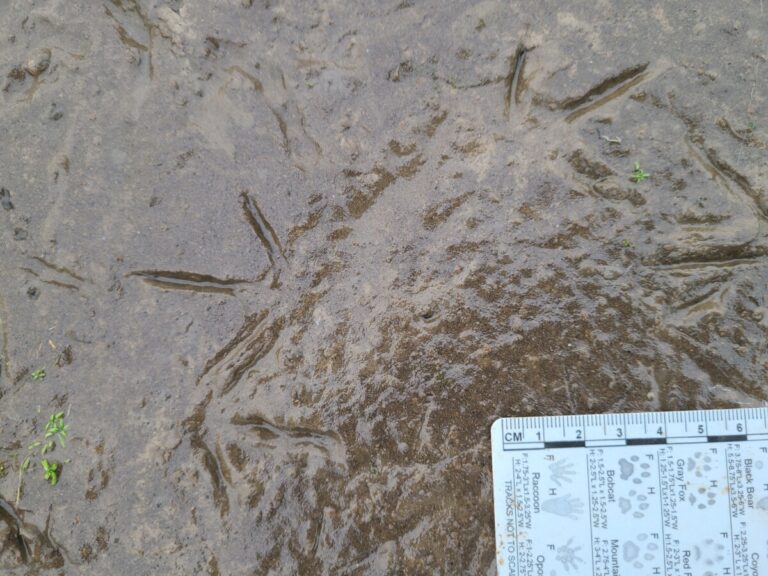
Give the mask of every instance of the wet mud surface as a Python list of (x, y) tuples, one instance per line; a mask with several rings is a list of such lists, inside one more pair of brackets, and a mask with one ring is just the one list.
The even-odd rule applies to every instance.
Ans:
[[(0, 464), (0, 570), (5, 574), (495, 574), (488, 428), (498, 416), (762, 405), (766, 399), (768, 308), (768, 7), (758, 0), (735, 3), (536, 2), (306, 2), (167, 0), (41, 1), (0, 0), (0, 136)], [(49, 456), (64, 464), (57, 486), (48, 486), (37, 465), (26, 474), (17, 500), (20, 460), (52, 411), (64, 410), (71, 428), (67, 445)], [(640, 183), (629, 180), (636, 161), (651, 175)]]

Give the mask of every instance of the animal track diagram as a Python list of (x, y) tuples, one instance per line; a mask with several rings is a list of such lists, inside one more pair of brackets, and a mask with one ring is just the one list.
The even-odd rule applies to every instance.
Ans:
[(566, 458), (562, 460), (559, 460), (549, 465), (550, 475), (550, 480), (559, 487), (561, 487), (563, 483), (572, 483), (572, 477), (576, 474), (573, 463), (569, 462)]
[[(692, 457), (687, 458), (686, 464), (686, 468), (689, 475), (698, 479), (708, 478), (715, 464), (711, 456), (702, 452), (695, 452)], [(717, 492), (706, 485), (702, 484), (696, 486), (692, 486), (687, 499), (691, 506), (702, 509), (715, 505), (717, 501)]]
[(647, 567), (651, 564), (656, 561), (658, 552), (661, 547), (647, 534), (643, 533), (636, 537), (637, 542), (630, 540), (625, 542), (622, 547), (622, 556), (625, 561), (630, 563), (635, 568), (639, 570)]
[(632, 517), (639, 519), (643, 518), (650, 505), (648, 496), (639, 493), (635, 490), (631, 490), (628, 494), (629, 497), (619, 497), (618, 502), (622, 514), (627, 514), (632, 512)]
[[(703, 573), (703, 576), (716, 576), (719, 572), (720, 565), (725, 561), (726, 547), (723, 543), (717, 542), (712, 539), (705, 539), (701, 545), (693, 546), (693, 558), (697, 565), (703, 565), (710, 569)], [(714, 569), (718, 571), (710, 570)]]
[(543, 502), (541, 506), (542, 511), (554, 514), (576, 520), (584, 511), (584, 504), (581, 499), (574, 497), (567, 493), (566, 495), (549, 499)]
[(574, 539), (569, 539), (566, 544), (557, 548), (557, 553), (556, 558), (563, 566), (567, 572), (572, 569), (574, 570), (578, 570), (580, 562), (583, 565), (584, 561), (577, 553), (581, 548), (580, 546), (572, 547), (571, 545)]
[(628, 459), (622, 457), (619, 461), (620, 480), (629, 481), (638, 485), (643, 483), (647, 479), (651, 477), (650, 464), (646, 462), (639, 463), (640, 457), (635, 454)]
[(692, 458), (690, 456), (687, 460), (687, 469), (689, 473), (693, 472), (696, 477), (700, 478), (708, 474), (712, 469), (712, 458), (708, 455), (701, 452), (696, 452)]
[[(497, 573), (538, 576), (768, 576), (768, 406), (758, 409), (570, 416), (499, 419), (492, 429), (494, 480), (494, 507), (497, 535)], [(704, 439), (690, 434), (703, 428), (711, 434)], [(530, 440), (538, 438), (559, 438), (550, 445)], [(740, 436), (725, 434), (728, 430), (749, 433)]]

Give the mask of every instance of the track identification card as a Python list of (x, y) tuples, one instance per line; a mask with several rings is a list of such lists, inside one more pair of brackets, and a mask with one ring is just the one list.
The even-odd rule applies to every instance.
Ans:
[(768, 408), (751, 409), (512, 418), (497, 419), (491, 430), (497, 564), (499, 576), (768, 576)]

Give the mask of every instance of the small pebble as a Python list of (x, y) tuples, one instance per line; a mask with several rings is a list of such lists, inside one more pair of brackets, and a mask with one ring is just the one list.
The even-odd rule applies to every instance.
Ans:
[(63, 117), (63, 113), (58, 107), (56, 103), (51, 103), (51, 109), (49, 113), (49, 119), (53, 121), (57, 121)]
[(31, 76), (36, 77), (46, 70), (49, 67), (51, 55), (51, 51), (46, 48), (38, 51), (33, 57), (29, 59), (24, 68)]
[(3, 187), (0, 190), (0, 205), (3, 209), (7, 211), (12, 210), (14, 206), (11, 200), (11, 195), (9, 190)]

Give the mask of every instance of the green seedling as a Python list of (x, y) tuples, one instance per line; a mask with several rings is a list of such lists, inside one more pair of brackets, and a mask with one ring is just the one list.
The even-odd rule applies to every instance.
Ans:
[(46, 376), (46, 371), (43, 367), (32, 372), (31, 376), (33, 380), (41, 380), (45, 378)]
[(49, 438), (52, 436), (57, 435), (60, 443), (62, 447), (66, 446), (66, 440), (68, 433), (69, 426), (64, 423), (64, 412), (58, 412), (50, 416), (48, 421), (45, 426), (45, 439)]
[(621, 241), (621, 245), (625, 248), (627, 248), (631, 247), (631, 244), (629, 240), (625, 239)]
[(644, 171), (640, 166), (640, 162), (635, 162), (633, 171), (630, 179), (635, 182), (638, 183), (642, 182), (650, 176), (650, 174)]
[[(41, 457), (56, 449), (56, 439), (62, 448), (66, 446), (66, 440), (68, 436), (69, 426), (64, 422), (65, 412), (58, 412), (50, 415), (45, 425), (43, 438), (36, 440), (29, 445), (27, 455), (19, 467), (19, 473), (16, 497), (16, 505), (18, 505), (21, 497), (24, 474), (34, 465), (36, 458), (41, 458), (39, 462), (44, 472), (44, 478), (51, 486), (55, 486), (59, 480), (61, 472), (61, 464)], [(37, 452), (39, 448), (39, 457)]]
[(44, 472), (44, 479), (48, 481), (52, 487), (57, 484), (59, 478), (57, 472), (58, 464), (50, 462), (46, 459), (42, 459), (41, 462)]

